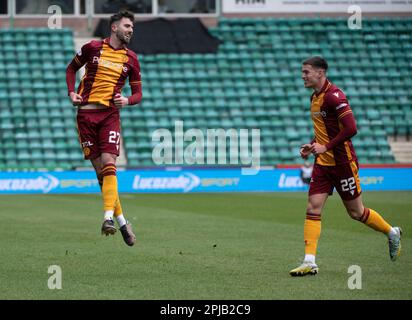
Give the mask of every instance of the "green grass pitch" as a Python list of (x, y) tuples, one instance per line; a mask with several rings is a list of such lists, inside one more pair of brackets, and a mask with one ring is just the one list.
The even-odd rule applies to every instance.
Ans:
[[(391, 223), (403, 227), (402, 256), (395, 262), (390, 262), (386, 237), (351, 219), (347, 215), (337, 194), (329, 198), (323, 215), (322, 230), (317, 259), (320, 270), (319, 275), (300, 278), (291, 278), (287, 272), (298, 264), (303, 256), (303, 224), (305, 215), (306, 193), (190, 194), (122, 195), (121, 199), (126, 216), (132, 223), (139, 242), (131, 248), (124, 244), (120, 233), (109, 237), (101, 236), (102, 208), (100, 195), (32, 195), (0, 196), (2, 231), (0, 235), (1, 250), (0, 299), (252, 299), (412, 299), (412, 254), (412, 192), (365, 192), (363, 198), (366, 205), (378, 211)], [(60, 265), (62, 272), (62, 289), (50, 290), (47, 285), (50, 275), (47, 268), (51, 265)], [(362, 273), (362, 289), (348, 289), (348, 268), (352, 265), (360, 265)]]

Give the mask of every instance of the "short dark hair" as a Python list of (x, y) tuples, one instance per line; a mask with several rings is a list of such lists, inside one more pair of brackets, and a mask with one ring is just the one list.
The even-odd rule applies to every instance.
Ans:
[(110, 26), (114, 23), (121, 20), (122, 18), (126, 18), (130, 19), (134, 24), (134, 13), (128, 10), (123, 10), (115, 14), (110, 17), (110, 22), (109, 24)]
[(328, 68), (328, 64), (327, 61), (323, 58), (319, 56), (313, 56), (303, 61), (302, 65), (310, 65), (315, 68), (322, 69), (324, 69), (326, 72)]

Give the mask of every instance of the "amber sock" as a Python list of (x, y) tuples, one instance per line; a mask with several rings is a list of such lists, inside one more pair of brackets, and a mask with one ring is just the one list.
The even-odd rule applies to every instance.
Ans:
[(105, 215), (105, 219), (113, 219), (113, 216), (118, 198), (118, 192), (117, 187), (118, 189), (116, 173), (116, 168), (115, 164), (108, 164), (104, 166), (101, 173), (103, 177), (103, 182), (102, 189), (104, 209)]
[[(117, 217), (120, 215), (124, 214), (123, 213), (119, 197), (117, 199), (114, 211), (114, 216)], [(104, 175), (101, 174), (97, 175), (98, 182), (101, 190), (102, 190), (103, 182), (103, 176)]]
[(317, 246), (321, 231), (321, 216), (317, 214), (309, 213), (309, 211), (306, 215), (304, 226), (304, 231), (305, 251), (305, 255), (311, 255), (316, 256)]
[(371, 228), (375, 230), (383, 233), (388, 235), (391, 231), (392, 227), (385, 221), (381, 215), (372, 209), (368, 208), (365, 207), (364, 210), (363, 214), (360, 220), (362, 222)]

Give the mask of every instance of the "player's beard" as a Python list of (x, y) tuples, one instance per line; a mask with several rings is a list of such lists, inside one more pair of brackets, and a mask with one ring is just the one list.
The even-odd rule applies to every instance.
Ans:
[(132, 36), (132, 34), (131, 32), (129, 37), (127, 37), (127, 34), (120, 31), (117, 31), (116, 35), (119, 40), (124, 44), (128, 45), (130, 41)]
[(304, 84), (305, 88), (313, 88), (314, 86), (314, 84), (312, 80), (311, 82), (308, 78), (305, 82), (304, 80)]

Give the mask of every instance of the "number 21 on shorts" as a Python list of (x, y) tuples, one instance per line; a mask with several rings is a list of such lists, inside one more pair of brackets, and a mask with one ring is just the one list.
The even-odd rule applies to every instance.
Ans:
[(109, 134), (109, 143), (110, 143), (116, 144), (117, 150), (119, 147), (120, 137), (120, 133), (116, 131), (110, 131)]

